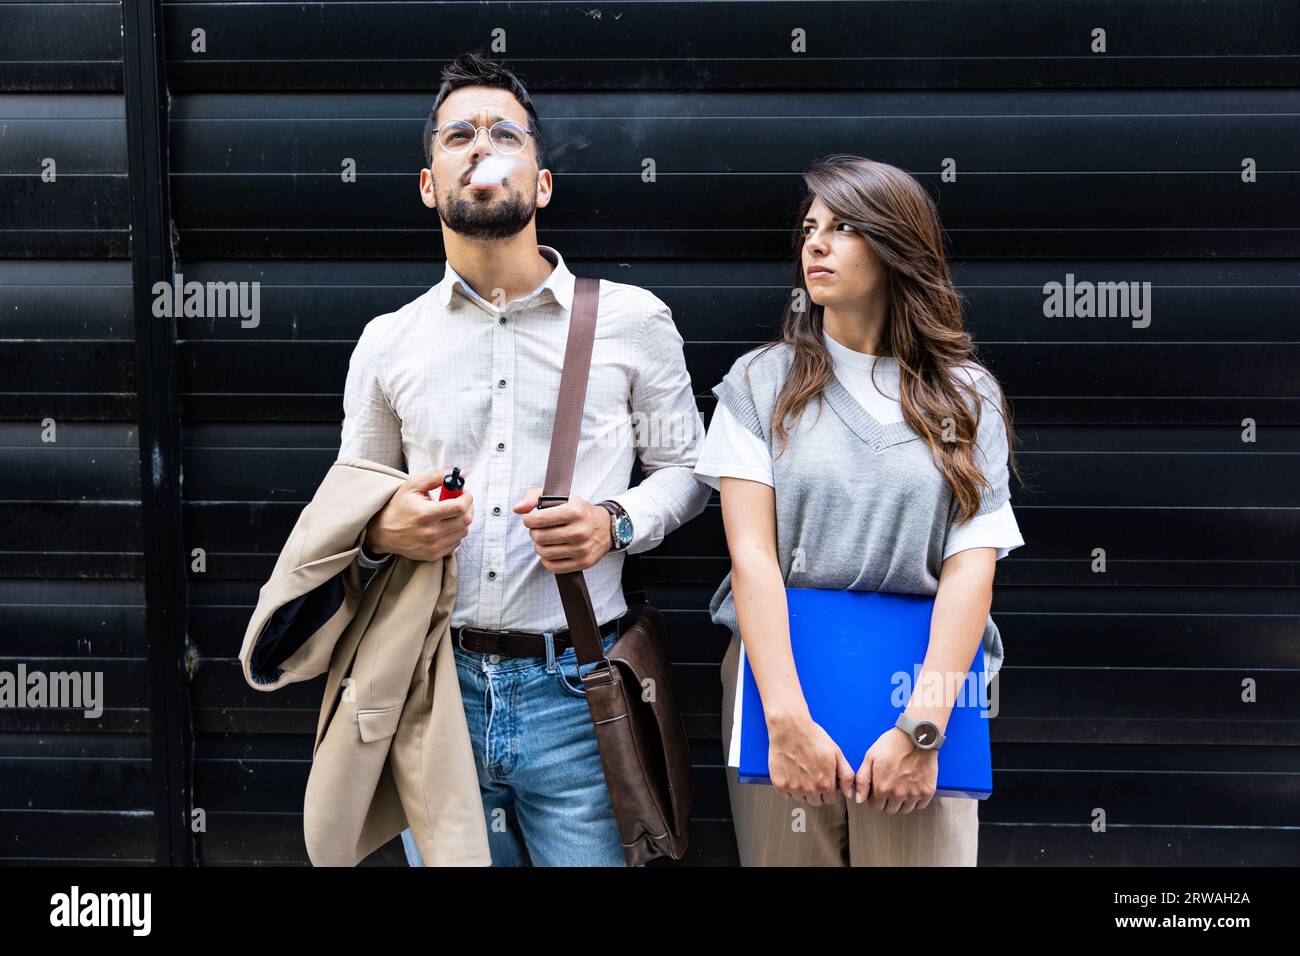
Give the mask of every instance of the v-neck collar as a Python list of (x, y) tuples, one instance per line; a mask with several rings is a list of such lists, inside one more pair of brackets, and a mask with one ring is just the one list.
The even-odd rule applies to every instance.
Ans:
[(833, 372), (823, 390), (826, 400), (848, 427), (872, 448), (878, 451), (888, 446), (921, 437), (908, 426), (905, 420), (885, 424), (881, 423), (861, 406)]

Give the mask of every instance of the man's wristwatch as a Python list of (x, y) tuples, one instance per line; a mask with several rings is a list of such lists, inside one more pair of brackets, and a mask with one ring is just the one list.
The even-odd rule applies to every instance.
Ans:
[(633, 527), (631, 519), (621, 505), (614, 501), (606, 500), (598, 504), (610, 513), (611, 551), (620, 551), (629, 546), (633, 538)]
[(895, 725), (910, 736), (915, 746), (922, 750), (939, 750), (946, 738), (945, 734), (941, 733), (937, 725), (927, 720), (916, 720), (900, 713)]

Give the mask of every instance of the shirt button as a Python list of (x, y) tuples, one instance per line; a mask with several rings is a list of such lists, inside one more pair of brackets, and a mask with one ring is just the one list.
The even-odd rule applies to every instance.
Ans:
[(505, 388), (507, 383), (505, 379), (501, 379), (498, 383), (498, 387)]
[(507, 321), (506, 317), (503, 316), (499, 318), (499, 324), (501, 325), (505, 325)]
[(498, 451), (504, 450), (505, 448), (505, 444), (501, 442), (499, 442), (496, 447)]
[(488, 579), (496, 579), (496, 571), (490, 570), (488, 573)]
[(501, 510), (500, 506), (494, 506), (492, 510), (492, 515), (501, 515)]
[(500, 655), (494, 654), (489, 656), (489, 661), (494, 664), (499, 663), (501, 659)]

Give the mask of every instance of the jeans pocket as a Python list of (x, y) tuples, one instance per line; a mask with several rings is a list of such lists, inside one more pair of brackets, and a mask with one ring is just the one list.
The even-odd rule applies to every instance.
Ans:
[[(570, 647), (556, 658), (556, 679), (562, 690), (572, 697), (586, 699), (586, 690), (581, 680), (581, 676), (589, 673), (600, 664), (597, 662), (579, 667), (574, 648)], [(616, 641), (619, 634), (615, 633), (604, 637), (602, 643), (604, 651), (608, 652)]]

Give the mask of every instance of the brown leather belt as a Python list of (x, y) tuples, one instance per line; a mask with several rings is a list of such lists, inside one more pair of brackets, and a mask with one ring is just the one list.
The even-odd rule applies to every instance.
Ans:
[[(465, 626), (452, 628), (452, 637), (456, 646), (475, 653), (492, 654), (502, 657), (545, 657), (546, 653), (543, 633), (512, 630), (494, 630)], [(554, 632), (554, 648), (557, 655), (572, 646), (568, 626)], [(602, 639), (615, 631), (619, 619), (614, 619), (601, 627)]]

